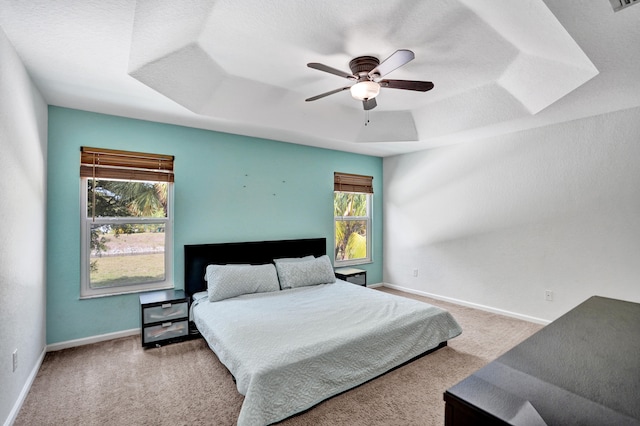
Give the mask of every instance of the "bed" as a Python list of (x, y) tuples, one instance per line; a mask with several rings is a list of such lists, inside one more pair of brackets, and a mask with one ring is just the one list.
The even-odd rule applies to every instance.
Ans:
[[(415, 300), (392, 295), (339, 280), (325, 278), (332, 270), (326, 254), (326, 239), (312, 239), (196, 245), (185, 245), (185, 289), (192, 299), (192, 320), (210, 347), (235, 378), (238, 391), (245, 397), (237, 425), (262, 425), (277, 422), (309, 408), (328, 398), (359, 385), (420, 356), (446, 345), (446, 341), (462, 333), (461, 328), (447, 311)], [(233, 294), (234, 285), (221, 296), (215, 291), (220, 281), (254, 271), (258, 285), (241, 294)], [(263, 273), (271, 277), (275, 269), (280, 287), (294, 283), (289, 271), (310, 271), (295, 278), (304, 281), (305, 285), (293, 285), (289, 288), (251, 292), (256, 288), (265, 289), (265, 281), (272, 287), (272, 279), (262, 279)], [(322, 272), (316, 279), (327, 283), (307, 281)]]

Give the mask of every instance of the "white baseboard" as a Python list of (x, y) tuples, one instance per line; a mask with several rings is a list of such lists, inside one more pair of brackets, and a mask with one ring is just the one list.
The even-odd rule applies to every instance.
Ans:
[(485, 311), (515, 318), (534, 323), (545, 325), (549, 324), (551, 321), (546, 320), (539, 318), (491, 307), (444, 296), (403, 287), (387, 283), (381, 283), (382, 286), (413, 294), (432, 298), (434, 299), (452, 303)]
[(15, 421), (26, 398), (28, 394), (40, 368), (44, 359), (47, 350), (46, 346), (45, 346), (37, 361), (27, 379), (10, 413), (5, 421), (4, 426), (8, 426), (12, 425)]
[(139, 327), (134, 329), (126, 330), (94, 336), (66, 341), (47, 345), (46, 350), (48, 352), (56, 351), (68, 348), (80, 346), (104, 341), (141, 334)]

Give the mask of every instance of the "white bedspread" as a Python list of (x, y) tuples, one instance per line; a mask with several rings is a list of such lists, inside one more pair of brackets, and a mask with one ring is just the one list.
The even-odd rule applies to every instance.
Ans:
[(275, 422), (307, 409), (328, 398), (365, 382), (460, 334), (462, 329), (447, 311), (422, 302), (381, 292), (338, 280), (335, 284), (327, 284), (275, 292), (246, 295), (212, 303), (205, 298), (193, 307), (194, 321), (211, 348), (236, 379), (238, 391), (245, 396), (237, 425), (263, 425)]

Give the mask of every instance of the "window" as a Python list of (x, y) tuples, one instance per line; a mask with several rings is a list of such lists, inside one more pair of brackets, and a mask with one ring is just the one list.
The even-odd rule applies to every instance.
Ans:
[(81, 194), (81, 298), (168, 288), (172, 288), (172, 218), (173, 156), (160, 155), (82, 147), (80, 173), (82, 187)]
[(334, 177), (334, 262), (334, 266), (344, 266), (372, 262), (371, 236), (372, 222), (371, 216), (373, 191), (372, 182), (373, 178), (369, 176), (363, 176), (335, 172)]

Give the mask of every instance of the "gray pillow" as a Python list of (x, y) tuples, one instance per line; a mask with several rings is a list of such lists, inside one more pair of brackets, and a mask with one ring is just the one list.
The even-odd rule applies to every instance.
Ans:
[(300, 259), (293, 261), (289, 261), (277, 259), (274, 260), (276, 267), (281, 289), (287, 289), (335, 282), (335, 276), (331, 262), (327, 254), (316, 258), (304, 259)]
[[(228, 264), (226, 265), (241, 266), (251, 266), (251, 264)], [(205, 269), (204, 281), (208, 281), (208, 275), (206, 271)]]
[(208, 288), (208, 296), (210, 301), (214, 302), (246, 294), (276, 291), (280, 290), (276, 270), (273, 264), (266, 264), (262, 265), (208, 265), (206, 269)]

